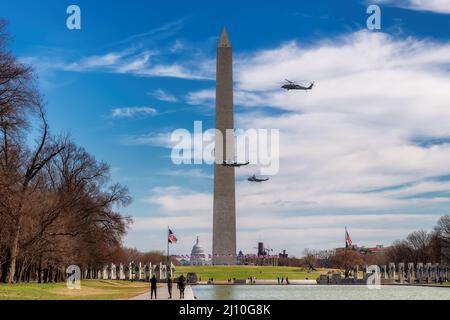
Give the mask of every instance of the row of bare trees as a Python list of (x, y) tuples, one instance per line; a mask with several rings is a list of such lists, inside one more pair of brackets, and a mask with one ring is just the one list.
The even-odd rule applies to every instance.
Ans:
[(405, 240), (397, 241), (389, 248), (386, 254), (388, 259), (392, 262), (412, 262), (416, 263), (423, 262), (435, 262), (450, 266), (450, 215), (446, 215), (440, 218), (434, 230), (429, 232), (424, 230), (416, 231), (408, 235)]
[[(121, 242), (130, 220), (118, 212), (119, 207), (128, 205), (131, 200), (125, 187), (110, 182), (108, 165), (98, 161), (82, 148), (74, 144), (69, 137), (63, 136), (56, 137), (50, 133), (42, 101), (36, 86), (31, 68), (19, 62), (7, 48), (9, 37), (5, 30), (5, 23), (0, 20), (0, 281), (11, 283), (36, 280), (41, 281), (56, 281), (64, 278), (65, 266), (76, 264), (86, 268), (95, 268), (111, 262), (120, 250)], [(35, 139), (35, 145), (29, 143), (30, 137)]]

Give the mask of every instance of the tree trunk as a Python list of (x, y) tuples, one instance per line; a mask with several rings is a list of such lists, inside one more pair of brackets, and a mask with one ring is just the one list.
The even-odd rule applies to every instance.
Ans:
[[(14, 230), (12, 244), (11, 242), (10, 253), (10, 262), (7, 281), (10, 284), (14, 283), (16, 269), (16, 265), (18, 253), (18, 246), (20, 235), (21, 228), (23, 217), (22, 209), (21, 208), (17, 211), (19, 212), (19, 216), (17, 220), (17, 223)], [(22, 198), (18, 201), (23, 201), (23, 197), (20, 197)]]
[(38, 270), (38, 283), (42, 283), (42, 263), (40, 260)]
[(1, 264), (1, 273), (0, 282), (5, 283), (3, 282), (7, 282), (8, 269), (9, 263), (9, 249), (7, 253), (6, 252), (6, 257), (5, 261)]
[(23, 278), (25, 269), (25, 263), (20, 263), (18, 269), (18, 274), (16, 283), (17, 282), (23, 282)]

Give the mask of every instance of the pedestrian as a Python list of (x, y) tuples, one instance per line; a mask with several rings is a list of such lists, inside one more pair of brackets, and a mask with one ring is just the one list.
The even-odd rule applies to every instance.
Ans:
[(279, 277), (277, 278), (278, 284), (279, 286), (280, 284), (280, 278)]
[(284, 284), (284, 277), (281, 278), (281, 283)]
[(288, 277), (286, 277), (286, 284), (289, 285), (290, 284), (289, 281)]
[(167, 285), (169, 297), (169, 299), (172, 299), (172, 286), (173, 282), (171, 277), (169, 274), (167, 281)]
[(184, 299), (185, 283), (185, 279), (183, 275), (181, 275), (178, 279), (178, 288), (180, 292), (180, 299)]
[(157, 298), (157, 280), (155, 275), (154, 273), (151, 279), (150, 278), (151, 288), (151, 299), (153, 299), (153, 294), (155, 297), (156, 300)]

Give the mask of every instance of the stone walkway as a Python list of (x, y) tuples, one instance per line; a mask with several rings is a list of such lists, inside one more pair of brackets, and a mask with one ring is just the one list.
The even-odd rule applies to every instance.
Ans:
[[(169, 298), (167, 286), (168, 285), (164, 284), (160, 286), (158, 286), (157, 293), (158, 300), (170, 300)], [(194, 294), (192, 289), (191, 286), (186, 286), (185, 291), (185, 299), (183, 300), (194, 300)], [(148, 292), (132, 298), (129, 300), (151, 300), (150, 297), (150, 289)], [(177, 288), (176, 283), (173, 287), (172, 292), (172, 300), (179, 300), (179, 291)]]

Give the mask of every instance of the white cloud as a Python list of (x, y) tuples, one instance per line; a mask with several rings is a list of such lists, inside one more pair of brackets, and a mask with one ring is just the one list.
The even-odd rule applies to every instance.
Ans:
[(115, 66), (121, 59), (121, 58), (125, 56), (125, 53), (113, 52), (98, 56), (93, 56), (85, 57), (77, 61), (72, 63), (65, 67), (65, 70), (81, 72), (103, 67), (108, 67)]
[(207, 105), (211, 106), (214, 104), (215, 96), (215, 90), (211, 89), (205, 89), (203, 90), (197, 91), (188, 93), (188, 94), (186, 98), (187, 103), (193, 105)]
[(428, 11), (437, 13), (450, 14), (450, 0), (375, 0), (376, 3), (388, 4), (402, 8), (421, 11)]
[(75, 72), (90, 72), (97, 71), (126, 74), (142, 77), (169, 77), (193, 80), (211, 80), (215, 77), (211, 67), (211, 60), (197, 55), (191, 56), (187, 56), (182, 62), (166, 62), (171, 53), (143, 50), (139, 50), (135, 48), (130, 48), (119, 52), (111, 52), (100, 55), (87, 56), (72, 62), (55, 64), (52, 68)]
[(121, 144), (126, 145), (143, 145), (159, 147), (167, 148), (171, 148), (174, 144), (171, 140), (171, 132), (162, 132), (160, 133), (153, 133), (138, 135), (131, 135), (125, 136), (120, 140)]
[(177, 102), (178, 100), (175, 96), (161, 89), (157, 89), (149, 93), (148, 94), (161, 101), (168, 102)]
[[(433, 179), (449, 174), (450, 143), (418, 144), (418, 140), (440, 141), (450, 137), (450, 110), (447, 103), (450, 99), (450, 43), (438, 43), (413, 38), (399, 39), (385, 34), (362, 31), (332, 40), (322, 41), (307, 47), (295, 42), (289, 42), (273, 49), (237, 57), (235, 77), (235, 92), (236, 104), (248, 108), (235, 117), (239, 128), (280, 128), (280, 173), (267, 183), (251, 184), (244, 178), (259, 171), (256, 166), (238, 169), (237, 199), (238, 235), (240, 246), (251, 249), (256, 241), (263, 240), (280, 250), (285, 248), (298, 255), (304, 247), (330, 247), (341, 242), (343, 228), (346, 224), (351, 228), (358, 243), (364, 245), (380, 243), (387, 244), (416, 229), (431, 229), (440, 215), (448, 213), (450, 186), (448, 179)], [(177, 190), (178, 196), (165, 196), (161, 201), (163, 211), (176, 213), (174, 205), (196, 215), (185, 224), (194, 230), (196, 221), (200, 221), (200, 229), (210, 227), (212, 207), (197, 208), (197, 202), (212, 199), (212, 194), (193, 195), (191, 190), (184, 198), (184, 190)], [(306, 79), (316, 81), (316, 88), (310, 92), (282, 91), (277, 84), (285, 78), (296, 80)], [(189, 93), (187, 99), (188, 103), (211, 105), (214, 101), (214, 89), (208, 89)], [(270, 107), (286, 113), (263, 112), (260, 107)], [(286, 241), (279, 234), (289, 235)]]
[(161, 175), (173, 177), (180, 177), (197, 178), (212, 179), (213, 175), (204, 171), (200, 169), (191, 169), (181, 168), (183, 169), (173, 170), (164, 170), (158, 173)]
[[(379, 244), (387, 245), (394, 240), (405, 236), (414, 229), (414, 225), (420, 225), (426, 228), (434, 224), (440, 216), (436, 214), (358, 214), (302, 214), (291, 216), (287, 216), (275, 211), (269, 214), (270, 210), (264, 211), (253, 207), (253, 202), (247, 202), (241, 195), (243, 191), (238, 188), (238, 208), (237, 212), (238, 242), (238, 248), (251, 253), (257, 242), (263, 241), (277, 252), (286, 248), (291, 255), (300, 256), (304, 248), (324, 249), (342, 246), (342, 236), (344, 226), (349, 225), (351, 234), (356, 243), (367, 246)], [(135, 219), (132, 228), (133, 233), (146, 232), (152, 234), (164, 229), (169, 224), (184, 241), (179, 242), (174, 250), (178, 253), (188, 253), (193, 243), (194, 235), (201, 234), (202, 242), (208, 252), (211, 252), (212, 206), (212, 194), (193, 191), (185, 188), (175, 187), (161, 187), (151, 190), (151, 195), (143, 201), (155, 206), (155, 208), (160, 214), (150, 217), (140, 217)], [(153, 240), (158, 241), (157, 237)]]
[(193, 214), (201, 214), (210, 212), (212, 205), (212, 199), (211, 194), (194, 192), (178, 187), (164, 187), (166, 188), (159, 187), (152, 190), (153, 195), (144, 200), (149, 203), (159, 205), (164, 211), (169, 213), (178, 212), (183, 212), (188, 215)]
[(194, 68), (189, 68), (182, 65), (176, 64), (157, 64), (146, 68), (132, 73), (138, 76), (155, 77), (169, 77), (185, 79), (193, 80), (197, 80), (212, 79), (210, 75), (206, 73), (202, 70), (198, 70)]
[(114, 118), (128, 118), (147, 117), (152, 117), (156, 115), (157, 114), (157, 110), (153, 108), (149, 107), (128, 107), (124, 108), (118, 108), (112, 109), (111, 113), (111, 117)]

